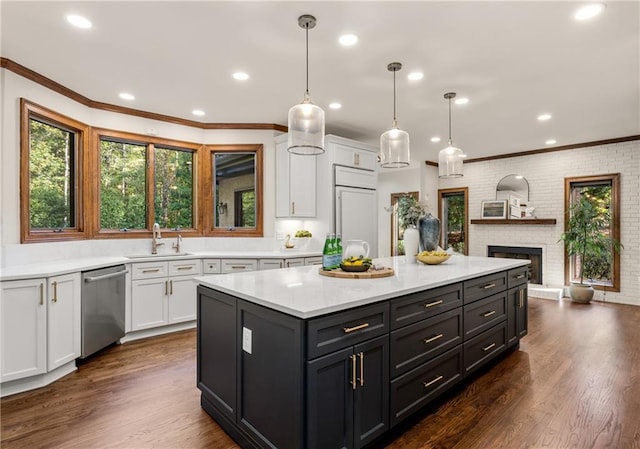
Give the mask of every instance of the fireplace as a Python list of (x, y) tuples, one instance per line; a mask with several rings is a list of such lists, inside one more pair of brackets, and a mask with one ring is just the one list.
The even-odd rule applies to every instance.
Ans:
[(494, 257), (520, 259), (527, 259), (531, 261), (529, 277), (529, 282), (533, 284), (542, 284), (542, 248), (503, 246), (494, 246), (490, 245), (487, 252), (489, 257)]

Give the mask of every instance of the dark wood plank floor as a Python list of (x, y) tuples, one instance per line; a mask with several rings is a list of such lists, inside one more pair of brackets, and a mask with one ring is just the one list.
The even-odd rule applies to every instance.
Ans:
[[(596, 303), (585, 305), (537, 299), (530, 299), (530, 334), (522, 342), (520, 350), (513, 353), (482, 374), (472, 383), (458, 389), (409, 425), (386, 446), (393, 449), (584, 448), (640, 449), (640, 307)], [(45, 388), (4, 398), (1, 402), (1, 448), (209, 448), (222, 449), (238, 447), (199, 406), (199, 393), (195, 386), (195, 331), (188, 331), (109, 348), (81, 365), (78, 371)]]

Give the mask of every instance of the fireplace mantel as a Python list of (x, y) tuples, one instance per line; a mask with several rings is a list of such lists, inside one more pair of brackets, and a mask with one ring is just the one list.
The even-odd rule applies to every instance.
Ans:
[(556, 225), (556, 218), (546, 219), (537, 218), (535, 219), (529, 219), (525, 218), (523, 219), (471, 219), (470, 222), (472, 224), (505, 225)]

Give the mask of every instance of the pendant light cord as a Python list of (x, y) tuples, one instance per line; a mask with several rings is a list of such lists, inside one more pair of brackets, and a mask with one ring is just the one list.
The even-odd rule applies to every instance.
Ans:
[(393, 92), (393, 119), (395, 123), (397, 121), (396, 116), (396, 70), (393, 70), (393, 87), (394, 85)]
[(306, 92), (307, 96), (309, 95), (309, 91), (308, 87), (309, 83), (309, 49), (308, 36), (309, 26), (308, 22), (305, 26), (306, 38)]
[(448, 141), (450, 146), (452, 142), (451, 135), (451, 98), (448, 99), (449, 105), (449, 137)]

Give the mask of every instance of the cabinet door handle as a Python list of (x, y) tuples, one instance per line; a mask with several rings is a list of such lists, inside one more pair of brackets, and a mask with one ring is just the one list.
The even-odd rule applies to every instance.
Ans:
[(168, 294), (173, 295), (173, 282), (171, 279), (169, 282), (170, 288), (170, 293)]
[(481, 288), (485, 289), (489, 289), (495, 287), (496, 285), (495, 283), (492, 283), (485, 285)]
[(424, 387), (427, 388), (432, 385), (442, 380), (444, 376), (440, 375), (434, 379), (428, 382), (423, 382)]
[(362, 352), (359, 353), (360, 363), (360, 386), (364, 386), (364, 353)]
[(517, 275), (516, 278), (517, 279), (522, 279), (526, 276), (523, 274), (519, 274), (521, 275)]
[(294, 215), (295, 215), (295, 202), (290, 203), (292, 204), (291, 209), (291, 214)]
[(53, 295), (52, 302), (56, 303), (58, 299), (57, 296), (57, 281), (53, 281), (52, 283), (53, 289)]
[(40, 283), (40, 304), (41, 306), (44, 305), (44, 284), (42, 283)]
[(344, 329), (343, 327), (344, 333), (349, 333), (363, 329), (369, 327), (369, 323), (365, 323), (349, 328), (345, 327)]
[(423, 340), (425, 344), (427, 344), (437, 340), (443, 337), (443, 334), (441, 333), (430, 338), (426, 339)]
[(520, 302), (519, 304), (520, 308), (523, 308), (524, 306), (524, 289), (522, 289), (519, 291), (520, 299), (519, 297)]
[(352, 388), (354, 391), (356, 388), (356, 355), (351, 355), (350, 358), (352, 362), (352, 378), (351, 382)]
[(482, 348), (484, 352), (488, 351), (496, 346), (496, 344), (494, 343), (490, 344), (489, 346), (485, 347)]
[(151, 273), (158, 272), (161, 270), (158, 268), (154, 268), (156, 269), (148, 269), (142, 270), (143, 275), (145, 273)]
[(168, 280), (166, 280), (165, 283), (165, 293), (163, 294), (168, 295)]
[(483, 317), (488, 317), (493, 315), (497, 312), (494, 310), (492, 311), (490, 311), (483, 314)]
[(424, 303), (424, 307), (427, 308), (435, 306), (443, 303), (445, 301), (441, 300), (438, 300), (431, 303), (425, 304)]

